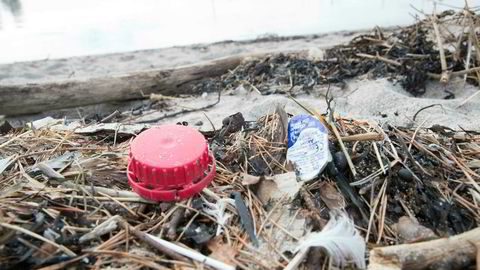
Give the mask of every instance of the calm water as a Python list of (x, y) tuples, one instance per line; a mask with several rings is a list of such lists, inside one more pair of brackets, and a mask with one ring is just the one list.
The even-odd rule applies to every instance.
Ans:
[[(5, 0), (0, 0), (0, 63), (41, 59), (120, 52), (217, 41), (230, 39), (234, 40), (251, 39), (265, 34), (288, 35), (301, 35), (343, 30), (352, 30), (370, 28), (376, 25), (385, 26), (405, 25), (413, 22), (416, 12), (410, 5), (431, 14), (434, 3), (430, 0), (162, 0)], [(437, 6), (437, 10), (449, 9), (448, 5), (462, 7), (464, 0), (442, 0)], [(469, 0), (471, 6), (480, 6), (480, 0)]]

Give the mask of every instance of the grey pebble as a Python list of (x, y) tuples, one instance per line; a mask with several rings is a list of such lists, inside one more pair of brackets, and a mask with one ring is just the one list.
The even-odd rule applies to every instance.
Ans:
[(413, 177), (412, 173), (408, 170), (404, 168), (403, 168), (398, 171), (398, 176), (403, 180), (407, 181), (411, 181), (413, 178)]

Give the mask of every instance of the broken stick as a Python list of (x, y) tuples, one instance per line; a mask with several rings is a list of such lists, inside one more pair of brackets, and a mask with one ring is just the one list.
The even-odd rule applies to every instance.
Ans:
[(447, 238), (443, 238), (424, 242), (375, 248), (370, 251), (370, 262), (368, 270), (387, 269), (459, 269), (467, 266), (476, 259), (477, 253), (477, 246), (480, 245), (480, 227), (467, 232)]
[(191, 94), (192, 85), (206, 78), (222, 75), (240, 64), (246, 56), (233, 56), (202, 63), (175, 68), (154, 70), (105, 77), (71, 80), (33, 84), (9, 85), (0, 85), (0, 115), (12, 115), (29, 114), (64, 108), (88, 105), (109, 102), (143, 98), (142, 92), (148, 95), (154, 93), (166, 95)]
[(441, 65), (442, 72), (441, 74), (440, 81), (443, 83), (447, 83), (449, 80), (449, 76), (447, 68), (447, 64), (445, 56), (445, 53), (443, 45), (442, 39), (437, 22), (437, 17), (435, 16), (431, 16), (430, 18), (433, 26), (439, 52)]

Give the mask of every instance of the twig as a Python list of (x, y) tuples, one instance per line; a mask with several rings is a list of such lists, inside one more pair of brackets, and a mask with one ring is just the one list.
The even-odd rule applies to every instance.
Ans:
[(359, 134), (346, 136), (342, 136), (341, 138), (343, 142), (362, 141), (382, 141), (384, 138), (385, 137), (381, 134), (375, 132), (371, 132), (369, 133)]
[(262, 95), (261, 91), (259, 91), (259, 89), (253, 85), (253, 84), (246, 80), (241, 80), (238, 82), (244, 83), (248, 85), (253, 89), (259, 94)]
[(82, 260), (87, 257), (89, 256), (89, 254), (85, 254), (81, 256), (79, 256), (70, 260), (66, 261), (56, 264), (41, 268), (37, 269), (40, 270), (54, 270), (67, 269), (66, 267), (67, 265), (77, 261)]
[(75, 189), (79, 188), (83, 188), (87, 191), (93, 194), (97, 194), (101, 193), (106, 194), (113, 197), (125, 197), (142, 199), (138, 194), (130, 191), (122, 190), (117, 190), (108, 188), (93, 186), (91, 186), (76, 184), (70, 181), (66, 181), (62, 183), (62, 186), (69, 188)]
[(153, 269), (162, 270), (168, 270), (169, 268), (162, 266), (158, 264), (153, 261), (149, 261), (147, 257), (143, 257), (136, 255), (131, 254), (124, 252), (109, 250), (97, 250), (93, 251), (90, 251), (90, 253), (97, 254), (106, 254), (114, 256), (118, 256), (127, 258), (132, 261), (142, 265)]
[(171, 118), (182, 114), (189, 113), (206, 110), (215, 106), (219, 103), (220, 103), (221, 97), (221, 91), (218, 92), (218, 100), (210, 104), (200, 108), (196, 108), (187, 110), (185, 109), (178, 112), (173, 113), (164, 115), (163, 116), (152, 119), (140, 121), (135, 123), (154, 123), (164, 119)]
[(115, 111), (101, 120), (100, 123), (105, 123), (111, 120), (117, 116), (120, 115), (120, 111), (116, 110)]
[(83, 243), (90, 240), (97, 238), (105, 234), (109, 233), (113, 231), (117, 228), (117, 224), (121, 219), (120, 215), (116, 215), (111, 217), (95, 227), (93, 230), (85, 234), (81, 237), (78, 239), (79, 243)]
[(386, 164), (383, 168), (381, 168), (369, 175), (360, 180), (353, 182), (350, 183), (350, 186), (359, 186), (367, 183), (374, 179), (383, 173), (383, 171), (394, 166), (395, 165), (400, 161), (398, 160), (393, 160), (390, 164)]
[(439, 106), (442, 107), (442, 105), (440, 104), (431, 104), (433, 105), (429, 105), (420, 109), (415, 113), (413, 117), (413, 121), (415, 121), (417, 116), (420, 112), (424, 110), (435, 106)]
[(284, 269), (285, 270), (293, 270), (297, 269), (298, 265), (300, 265), (307, 254), (308, 254), (309, 250), (308, 248), (306, 249), (301, 249), (289, 263)]
[[(480, 67), (474, 67), (469, 69), (452, 72), (451, 71), (450, 76), (459, 76), (464, 75), (469, 73), (474, 72), (480, 71)], [(441, 74), (437, 74), (428, 72), (427, 75), (432, 78), (439, 79), (441, 78)]]
[[(383, 184), (380, 190), (378, 195), (375, 199), (373, 205), (370, 210), (370, 218), (369, 218), (367, 231), (365, 239), (368, 241), (372, 228), (372, 224), (374, 227), (374, 220), (376, 212), (376, 210), (380, 202), (382, 201), (383, 195), (385, 193), (387, 185), (387, 180), (384, 180)], [(375, 228), (372, 229), (375, 230)]]
[[(470, 65), (472, 48), (472, 33), (470, 32), (468, 36), (467, 48), (467, 52), (465, 64), (465, 70), (468, 70)], [(460, 57), (461, 51), (461, 43), (463, 40), (463, 35), (464, 29), (462, 29), (462, 33), (459, 37), (458, 43), (456, 47), (457, 48), (456, 51), (457, 59), (461, 58)], [(465, 74), (464, 79), (464, 83), (467, 79), (467, 74)]]
[(115, 198), (103, 193), (99, 192), (97, 192), (101, 195), (106, 197), (110, 199), (119, 205), (132, 215), (132, 216), (137, 217), (138, 217), (138, 215), (124, 204)]
[(384, 192), (382, 196), (382, 201), (379, 209), (379, 213), (380, 217), (378, 223), (379, 221), (378, 228), (379, 226), (378, 233), (377, 244), (379, 244), (384, 233), (385, 221), (385, 217), (387, 208), (388, 200), (388, 196), (386, 192)]
[(159, 245), (165, 248), (178, 253), (182, 255), (203, 263), (212, 267), (219, 269), (231, 270), (235, 270), (235, 267), (222, 262), (204, 255), (195, 251), (185, 248), (164, 240), (150, 234), (146, 234), (146, 237), (154, 241)]
[(185, 208), (177, 208), (173, 213), (170, 222), (168, 223), (167, 236), (168, 238), (172, 240), (176, 238), (177, 234), (177, 232), (176, 232), (178, 224), (182, 221), (185, 213)]
[(411, 151), (412, 146), (414, 141), (415, 141), (415, 138), (420, 129), (424, 125), (426, 121), (430, 119), (430, 117), (426, 117), (415, 130), (413, 134), (408, 147), (408, 151)]
[[(401, 136), (399, 134), (404, 134), (397, 129), (396, 129), (398, 133), (397, 136), (398, 141), (400, 145), (400, 146), (405, 153), (406, 157), (411, 161), (411, 163), (426, 175), (431, 176), (414, 158), (413, 156), (408, 149), (408, 148), (405, 142)], [(423, 184), (418, 177), (414, 177), (420, 181), (420, 184)], [(404, 165), (404, 167), (408, 169), (408, 167)], [(414, 175), (416, 175), (412, 173), (414, 172), (411, 173)]]
[(432, 23), (434, 30), (436, 38), (438, 48), (439, 52), (441, 65), (442, 73), (440, 79), (441, 83), (447, 83), (449, 80), (449, 76), (447, 68), (447, 61), (446, 63), (444, 48), (442, 40), (438, 26), (436, 20), (438, 19), (434, 16), (431, 16), (430, 19)]
[(312, 115), (313, 115), (317, 114), (302, 104), (298, 101), (292, 96), (288, 96), (288, 98), (289, 98), (293, 101), (299, 106), (307, 112)]
[(402, 64), (394, 60), (389, 59), (378, 55), (372, 55), (361, 53), (357, 53), (356, 55), (360, 57), (376, 60), (377, 60), (396, 66), (401, 66)]
[(200, 212), (196, 212), (186, 225), (183, 229), (181, 233), (177, 238), (176, 240), (177, 242), (180, 241), (184, 234), (196, 218), (197, 217), (199, 216)]
[(463, 101), (456, 107), (457, 109), (462, 106), (475, 97), (479, 94), (480, 94), (480, 90), (477, 91), (473, 94), (467, 98)]
[(447, 151), (444, 151), (445, 153), (449, 158), (454, 160), (456, 164), (461, 170), (469, 181), (469, 183), (478, 191), (476, 192), (480, 192), (480, 186), (472, 177), (468, 171), (458, 160), (455, 156)]
[(325, 219), (321, 218), (320, 213), (318, 208), (313, 201), (310, 194), (309, 193), (305, 188), (306, 187), (302, 186), (299, 191), (307, 207), (312, 213), (312, 218), (313, 220), (319, 228), (323, 228), (327, 222)]
[(3, 223), (0, 223), (0, 226), (13, 230), (20, 232), (40, 240), (49, 244), (61, 250), (67, 254), (68, 255), (74, 257), (78, 255), (66, 247), (62, 245), (60, 245), (46, 238), (19, 226), (1, 222)]
[[(417, 243), (374, 248), (370, 252), (370, 263), (368, 267), (369, 270), (386, 269), (427, 269), (432, 268), (437, 269), (442, 268), (449, 269), (455, 266), (461, 268), (465, 263), (469, 263), (467, 259), (475, 260), (478, 250), (474, 247), (480, 243), (480, 227), (470, 231), (451, 237)], [(476, 244), (473, 247), (472, 243)]]
[(347, 162), (348, 165), (351, 171), (354, 178), (356, 177), (356, 171), (350, 156), (347, 150), (337, 129), (334, 122), (329, 122), (329, 124), (334, 133), (343, 152), (346, 158)]
[(384, 176), (386, 173), (386, 171), (384, 166), (382, 160), (380, 153), (377, 146), (376, 142), (372, 142), (375, 153), (381, 169), (382, 169)]
[(184, 262), (189, 263), (189, 260), (181, 256), (167, 248), (155, 241), (150, 238), (147, 233), (140, 231), (130, 225), (125, 221), (123, 219), (122, 224), (124, 228), (128, 227), (130, 233), (134, 235), (141, 240), (145, 242), (158, 249), (159, 251), (176, 260)]
[(262, 230), (267, 222), (278, 206), (282, 203), (284, 198), (285, 198), (286, 194), (282, 196), (275, 205), (269, 212), (263, 222), (262, 222), (260, 227), (257, 233), (257, 235), (261, 235)]
[(213, 131), (216, 132), (216, 129), (213, 123), (204, 111), (203, 113), (204, 115), (207, 119), (212, 127)]
[[(476, 23), (476, 19), (470, 17), (469, 34), (469, 40), (471, 44), (473, 40), (473, 44), (475, 48), (477, 62), (479, 58), (480, 60), (480, 46), (477, 34), (476, 33), (476, 29), (477, 25)], [(480, 82), (480, 76), (477, 70), (477, 82)]]

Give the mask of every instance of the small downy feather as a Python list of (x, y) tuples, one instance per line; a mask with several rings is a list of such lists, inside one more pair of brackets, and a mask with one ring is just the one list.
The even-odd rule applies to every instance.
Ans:
[(205, 210), (204, 208), (205, 213), (206, 213), (214, 217), (219, 225), (217, 226), (217, 230), (216, 234), (217, 236), (221, 234), (222, 230), (222, 226), (224, 226), (225, 225), (227, 221), (232, 215), (225, 212), (228, 203), (229, 204), (234, 204), (234, 200), (232, 199), (221, 198), (223, 199), (219, 199), (216, 203), (211, 203), (209, 202), (205, 199), (203, 199), (206, 206)]
[(352, 220), (343, 212), (337, 212), (332, 214), (330, 219), (321, 232), (314, 232), (306, 235), (297, 248), (295, 252), (306, 253), (310, 247), (320, 247), (324, 248), (335, 265), (342, 267), (347, 264), (347, 260), (351, 259), (359, 269), (366, 269), (365, 256), (365, 241), (364, 239), (355, 228)]

